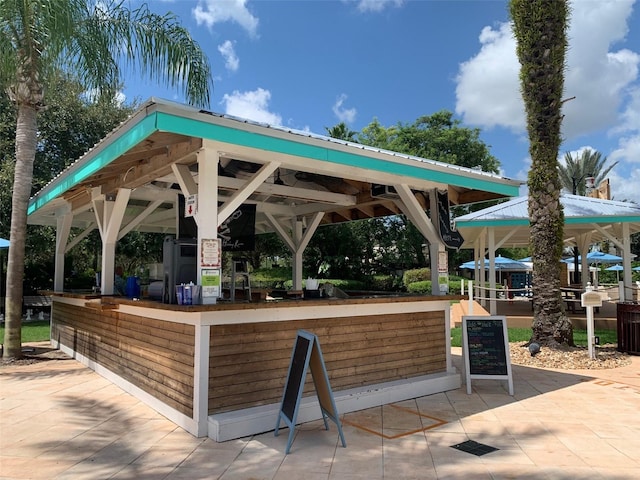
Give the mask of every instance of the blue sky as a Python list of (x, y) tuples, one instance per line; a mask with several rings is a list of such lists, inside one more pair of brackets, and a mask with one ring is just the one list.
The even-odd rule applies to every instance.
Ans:
[[(481, 137), (501, 163), (503, 176), (525, 181), (530, 162), (518, 76), (518, 64), (508, 16), (507, 0), (290, 0), (150, 0), (151, 9), (159, 13), (174, 12), (208, 54), (214, 76), (213, 111), (321, 134), (343, 120), (351, 130), (359, 131), (375, 118), (386, 127), (402, 122), (409, 123), (443, 109), (450, 110), (465, 126), (481, 128)], [(619, 162), (609, 176), (613, 199), (640, 201), (640, 8), (636, 0), (573, 0), (564, 96), (576, 98), (565, 103), (561, 155), (590, 147)], [(184, 102), (176, 92), (131, 76), (126, 79), (125, 97), (143, 100), (153, 96)], [(140, 2), (130, 0), (132, 7)]]

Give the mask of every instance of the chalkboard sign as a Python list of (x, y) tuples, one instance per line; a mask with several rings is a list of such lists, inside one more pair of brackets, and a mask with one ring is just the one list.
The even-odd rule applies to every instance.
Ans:
[(326, 430), (329, 429), (327, 417), (336, 423), (343, 446), (346, 448), (346, 444), (334, 399), (332, 393), (319, 342), (315, 334), (299, 329), (292, 352), (287, 379), (285, 385), (280, 409), (274, 433), (278, 436), (281, 420), (289, 427), (289, 436), (285, 454), (289, 453), (295, 430), (296, 422), (308, 369), (310, 367), (320, 406)]
[(502, 316), (463, 316), (463, 353), (465, 364), (467, 393), (471, 395), (471, 378), (508, 380), (509, 394), (513, 396), (513, 389), (506, 317)]
[(289, 372), (282, 402), (282, 412), (290, 422), (293, 422), (296, 408), (303, 389), (304, 383), (303, 374), (305, 377), (309, 356), (309, 349), (311, 345), (310, 339), (298, 334), (291, 359)]

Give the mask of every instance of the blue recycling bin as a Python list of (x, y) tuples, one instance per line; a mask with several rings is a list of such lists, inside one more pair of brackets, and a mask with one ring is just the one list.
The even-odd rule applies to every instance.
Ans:
[(126, 284), (125, 290), (127, 298), (140, 298), (140, 281), (139, 277), (135, 276), (128, 276)]

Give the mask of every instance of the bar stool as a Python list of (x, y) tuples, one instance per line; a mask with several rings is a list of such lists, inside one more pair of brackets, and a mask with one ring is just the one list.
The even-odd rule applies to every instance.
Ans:
[(244, 294), (244, 298), (251, 303), (251, 294), (250, 277), (248, 271), (246, 259), (236, 258), (232, 258), (232, 270), (230, 292), (230, 300), (235, 302), (235, 297), (237, 281), (239, 278), (242, 283), (242, 289)]

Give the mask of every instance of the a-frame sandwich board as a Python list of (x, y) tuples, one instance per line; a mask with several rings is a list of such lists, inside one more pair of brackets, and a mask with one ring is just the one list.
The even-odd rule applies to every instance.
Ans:
[(296, 340), (292, 350), (291, 359), (274, 434), (278, 435), (281, 422), (289, 427), (289, 435), (285, 453), (288, 454), (295, 434), (295, 427), (307, 373), (310, 367), (323, 418), (325, 429), (329, 429), (327, 417), (336, 423), (343, 447), (346, 446), (341, 424), (330, 385), (319, 342), (316, 335), (304, 330), (298, 330)]

